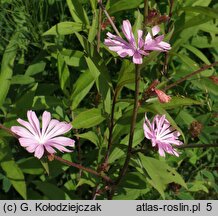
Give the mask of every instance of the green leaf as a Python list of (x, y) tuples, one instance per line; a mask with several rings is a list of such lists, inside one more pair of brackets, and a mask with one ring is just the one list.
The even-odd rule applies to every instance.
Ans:
[(60, 23), (59, 23), (51, 28), (47, 31), (43, 33), (43, 36), (50, 35), (67, 35), (72, 34), (76, 32), (82, 31), (84, 28), (83, 24), (82, 23), (70, 22), (62, 22)]
[(123, 60), (121, 70), (120, 68), (119, 75), (116, 89), (121, 90), (123, 86), (129, 83), (134, 83), (135, 77), (134, 71), (135, 69), (134, 64), (133, 64), (127, 60)]
[(206, 64), (211, 64), (207, 57), (202, 53), (204, 52), (202, 52), (198, 49), (193, 46), (189, 45), (183, 45), (183, 47), (184, 47), (190, 51), (200, 59)]
[(7, 143), (7, 141), (3, 139), (0, 138), (0, 162), (6, 160), (7, 158), (11, 158), (12, 156), (11, 148), (9, 147), (9, 143)]
[(63, 57), (59, 52), (58, 57), (58, 64), (57, 62), (58, 67), (58, 71), (60, 86), (62, 90), (65, 94), (66, 95), (70, 94), (69, 93), (68, 91), (70, 84), (69, 80), (70, 78), (70, 73), (68, 67), (65, 62)]
[(26, 158), (19, 161), (17, 163), (23, 172), (24, 173), (30, 174), (33, 175), (41, 175), (44, 171), (43, 167), (42, 166), (42, 165), (39, 160), (34, 157), (29, 157), (31, 158)]
[(6, 177), (4, 177), (3, 180), (2, 185), (3, 183), (3, 187), (2, 188), (6, 194), (9, 190), (10, 190), (11, 186), (12, 185), (10, 180)]
[(11, 80), (11, 84), (18, 84), (22, 85), (34, 83), (35, 81), (35, 79), (29, 76), (25, 75), (16, 75), (14, 76), (13, 76)]
[[(160, 103), (159, 101), (155, 102), (154, 103), (160, 106), (164, 109), (172, 109), (182, 106), (197, 105), (203, 104), (200, 102), (189, 98), (175, 97), (171, 97), (173, 98), (169, 101), (171, 102), (165, 103)], [(150, 108), (152, 109), (151, 106)], [(149, 105), (148, 106), (149, 108)]]
[(97, 1), (99, 0), (89, 0), (93, 11), (95, 10), (97, 6)]
[[(135, 147), (139, 144), (141, 143), (144, 138), (144, 134), (142, 126), (141, 128), (135, 129), (133, 140), (133, 147)], [(129, 133), (127, 136), (123, 138), (120, 142), (120, 144), (128, 145), (129, 139)]]
[(86, 184), (92, 187), (96, 186), (95, 185), (95, 182), (92, 181), (87, 179), (81, 178), (76, 186), (76, 188), (77, 188), (82, 185)]
[(21, 113), (25, 113), (27, 109), (28, 109), (32, 106), (34, 97), (35, 95), (36, 89), (37, 91), (38, 84), (36, 83), (32, 88), (24, 93), (21, 98), (19, 98), (16, 102), (16, 112), (19, 113), (19, 112)]
[(196, 119), (192, 117), (193, 116), (189, 114), (188, 111), (187, 111), (184, 109), (180, 111), (176, 118), (177, 121), (180, 122), (181, 125), (182, 123), (186, 125), (187, 126), (189, 126), (192, 122), (196, 120)]
[(80, 23), (86, 23), (84, 24), (89, 25), (89, 20), (85, 10), (84, 9), (82, 5), (80, 0), (67, 0), (67, 4), (70, 11), (72, 17), (75, 22)]
[(76, 134), (76, 136), (82, 138), (86, 139), (90, 141), (98, 147), (99, 145), (99, 139), (96, 133), (92, 131), (88, 131), (87, 133), (80, 134)]
[(13, 73), (14, 62), (17, 52), (17, 48), (16, 40), (17, 34), (14, 35), (16, 36), (12, 36), (12, 37), (4, 52), (2, 59), (1, 65), (0, 78), (0, 85), (1, 89), (0, 94), (0, 107), (2, 106), (7, 96), (10, 86), (10, 81), (12, 77)]
[(115, 161), (116, 160), (121, 158), (125, 153), (123, 149), (122, 147), (122, 149), (118, 147), (115, 147), (112, 151), (110, 155), (108, 160), (109, 164), (113, 164)]
[(172, 53), (175, 55), (180, 58), (181, 61), (185, 64), (193, 71), (198, 70), (196, 69), (200, 69), (199, 68), (196, 62), (190, 58), (186, 55), (178, 53)]
[(84, 73), (80, 75), (73, 87), (73, 89), (71, 97), (72, 102), (71, 106), (72, 110), (76, 109), (79, 104), (83, 99), (89, 92), (93, 85), (94, 85), (95, 79), (90, 72), (91, 71), (85, 71)]
[(148, 181), (154, 188), (158, 190), (158, 191), (164, 199), (165, 197), (164, 191), (167, 185), (168, 184), (173, 182), (181, 185), (187, 189), (186, 183), (185, 183), (183, 179), (174, 169), (169, 166), (163, 161), (158, 160), (154, 158), (144, 156), (143, 154), (139, 153), (139, 157), (141, 162), (142, 167), (145, 169), (150, 178)]
[(205, 92), (208, 92), (216, 96), (218, 96), (218, 85), (214, 83), (209, 79), (205, 77), (203, 79), (193, 80), (191, 81), (193, 85), (197, 87)]
[(85, 58), (90, 71), (90, 72), (95, 79), (97, 79), (98, 78), (100, 74), (100, 70), (98, 68), (95, 64), (90, 57), (87, 57)]
[(111, 86), (110, 77), (107, 69), (103, 62), (100, 63), (101, 59), (97, 58), (100, 56), (95, 56), (97, 57), (89, 58), (91, 57), (86, 58), (87, 64), (91, 73), (92, 73), (93, 77), (98, 78), (96, 81), (97, 89), (98, 87), (98, 92), (101, 94), (103, 101), (104, 108), (105, 112), (110, 113), (111, 107), (111, 92), (110, 88)]
[(213, 40), (208, 40), (210, 39), (206, 36), (195, 36), (197, 37), (193, 37), (192, 44), (192, 45), (197, 47), (200, 48), (210, 48), (217, 47), (218, 45), (218, 38), (216, 37), (213, 38)]
[(35, 110), (43, 110), (51, 108), (49, 107), (54, 107), (59, 106), (63, 104), (62, 100), (57, 98), (58, 97), (52, 96), (35, 96), (33, 100), (32, 107), (34, 107)]
[(88, 40), (90, 43), (93, 42), (96, 37), (98, 29), (98, 14), (96, 10), (93, 15), (92, 24), (90, 30), (89, 28)]
[(137, 172), (130, 172), (132, 173), (127, 173), (125, 177), (123, 179), (120, 184), (120, 187), (116, 190), (118, 190), (117, 195), (116, 195), (112, 198), (115, 200), (135, 200), (141, 196), (141, 195), (146, 194), (149, 190), (146, 186), (146, 180), (144, 176), (141, 173)]
[(37, 189), (41, 191), (46, 197), (47, 199), (56, 200), (70, 200), (70, 198), (67, 193), (66, 193), (61, 189), (59, 188), (55, 185), (50, 183), (38, 181), (36, 181), (32, 182), (36, 185)]
[(207, 188), (204, 184), (205, 184), (205, 181), (194, 181), (193, 184), (194, 185), (189, 188), (189, 191), (194, 192), (205, 191), (203, 192), (208, 193), (209, 192)]
[(122, 0), (116, 1), (118, 0), (115, 0), (111, 1), (110, 7), (108, 11), (110, 13), (108, 14), (113, 14), (120, 11), (124, 11), (136, 8), (141, 4), (142, 0), (136, 0), (138, 1), (132, 0)]
[(64, 59), (67, 65), (75, 67), (78, 67), (83, 68), (85, 65), (85, 68), (87, 68), (86, 63), (83, 57), (84, 56), (84, 52), (83, 52), (76, 50), (72, 50), (66, 49), (60, 52)]
[(7, 178), (8, 178), (15, 189), (24, 199), (27, 199), (26, 183), (25, 182), (23, 173), (14, 160), (11, 160), (7, 161), (1, 162), (1, 166), (2, 168), (6, 173)]
[(30, 65), (27, 69), (25, 73), (26, 76), (32, 76), (39, 73), (43, 72), (45, 69), (46, 63), (43, 61), (39, 61), (41, 62), (37, 62)]
[(202, 25), (200, 24), (207, 23), (210, 19), (211, 21), (211, 18), (205, 15), (200, 14), (198, 15), (197, 15), (193, 17), (192, 17), (185, 22), (185, 24), (179, 25), (178, 28), (175, 29), (176, 34), (177, 33), (184, 30), (188, 28), (193, 28), (195, 26)]
[(43, 158), (44, 159), (40, 159), (40, 162), (43, 167), (48, 175), (50, 174), (49, 169), (48, 160)]
[(97, 125), (101, 123), (105, 119), (102, 115), (101, 110), (96, 108), (95, 108), (84, 111), (80, 113), (80, 114), (76, 116), (72, 123), (74, 128), (78, 129), (83, 128), (89, 128)]
[(202, 16), (202, 14), (210, 17), (216, 19), (218, 19), (218, 9), (207, 7), (200, 6), (197, 6), (193, 7), (187, 7), (183, 8), (183, 10), (188, 11), (194, 13), (192, 12), (200, 13)]
[(202, 6), (208, 6), (211, 2), (213, 0), (195, 0), (193, 4), (191, 5), (194, 6), (199, 6), (197, 5)]

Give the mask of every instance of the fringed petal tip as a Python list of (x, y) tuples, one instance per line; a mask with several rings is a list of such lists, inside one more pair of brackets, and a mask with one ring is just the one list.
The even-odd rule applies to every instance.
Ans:
[(179, 153), (173, 148), (173, 145), (180, 145), (184, 144), (179, 140), (180, 133), (171, 127), (169, 121), (167, 120), (165, 115), (155, 115), (152, 122), (149, 121), (146, 114), (145, 115), (145, 121), (143, 125), (144, 134), (147, 139), (150, 139), (153, 147), (156, 146), (158, 147), (158, 152), (160, 156), (165, 157), (165, 152), (172, 155), (179, 157)]

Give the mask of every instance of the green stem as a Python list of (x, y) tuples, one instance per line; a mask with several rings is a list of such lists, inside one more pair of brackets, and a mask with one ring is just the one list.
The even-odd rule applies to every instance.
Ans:
[(97, 41), (97, 50), (99, 54), (100, 51), (100, 46), (101, 32), (102, 18), (102, 9), (100, 6), (99, 10), (98, 19), (98, 26)]
[(148, 0), (144, 0), (144, 23), (145, 27), (147, 23), (148, 11)]

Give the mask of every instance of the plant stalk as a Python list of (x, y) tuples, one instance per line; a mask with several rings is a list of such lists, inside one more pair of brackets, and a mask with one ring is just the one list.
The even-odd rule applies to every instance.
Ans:
[(135, 88), (134, 105), (133, 112), (131, 121), (130, 132), (128, 146), (126, 158), (123, 166), (115, 183), (116, 187), (120, 183), (122, 179), (125, 175), (128, 168), (128, 167), (132, 152), (132, 148), (134, 135), (134, 131), (136, 123), (136, 121), (139, 105), (139, 93), (140, 75), (140, 67), (139, 65), (135, 65), (136, 69), (135, 78)]
[(101, 32), (102, 18), (102, 9), (100, 6), (99, 10), (98, 19), (98, 25), (97, 40), (97, 51), (99, 54), (100, 50), (100, 46)]
[(111, 148), (112, 144), (113, 135), (114, 121), (114, 115), (115, 107), (117, 96), (117, 91), (115, 90), (113, 99), (111, 112), (110, 125), (109, 131), (108, 146), (106, 154), (104, 160), (104, 164), (107, 164)]
[(98, 2), (99, 5), (102, 9), (109, 21), (114, 30), (119, 37), (121, 37), (121, 36), (113, 21), (108, 13), (103, 5), (101, 1)]
[(148, 0), (144, 0), (144, 25), (146, 28), (148, 14)]
[(54, 159), (55, 159), (70, 166), (72, 166), (78, 168), (78, 169), (86, 171), (92, 174), (102, 178), (107, 182), (112, 183), (112, 180), (107, 176), (105, 174), (99, 173), (94, 170), (83, 166), (79, 164), (74, 163), (64, 159), (58, 156), (54, 155)]
[(185, 76), (171, 84), (164, 88), (163, 91), (165, 91), (175, 86), (191, 77), (197, 74), (202, 72), (207, 69), (212, 67), (218, 64), (218, 61), (215, 62), (209, 65), (206, 65), (195, 71)]

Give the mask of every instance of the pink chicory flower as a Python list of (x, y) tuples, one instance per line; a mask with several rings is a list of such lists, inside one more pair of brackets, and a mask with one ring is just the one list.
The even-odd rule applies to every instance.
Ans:
[(133, 57), (133, 63), (138, 64), (142, 64), (142, 56), (145, 55), (149, 55), (143, 50), (144, 44), (144, 40), (142, 39), (143, 33), (142, 29), (137, 31), (138, 35), (138, 42), (136, 42), (132, 31), (132, 27), (129, 21), (130, 20), (124, 20), (123, 23), (122, 27), (122, 31), (126, 38), (128, 40), (126, 41), (120, 37), (112, 34), (109, 31), (107, 34), (108, 38), (106, 40), (105, 38), (104, 44), (109, 47), (110, 50), (117, 52), (118, 55), (123, 58), (127, 56)]
[(171, 47), (169, 43), (163, 41), (164, 37), (164, 35), (157, 36), (160, 31), (160, 30), (159, 26), (155, 26), (151, 29), (151, 33), (153, 34), (148, 33), (146, 36), (144, 44), (144, 49), (146, 52), (149, 51), (155, 51), (153, 50), (159, 51), (163, 51), (161, 52), (167, 51), (171, 49)]
[(29, 110), (27, 114), (28, 121), (25, 121), (19, 118), (16, 120), (23, 126), (12, 126), (10, 130), (19, 136), (19, 142), (21, 146), (25, 148), (28, 152), (33, 153), (34, 151), (34, 156), (39, 159), (43, 156), (45, 152), (52, 154), (56, 153), (55, 148), (62, 152), (72, 152), (65, 147), (69, 146), (70, 147), (74, 147), (75, 141), (67, 137), (59, 136), (71, 130), (72, 127), (70, 123), (62, 122), (55, 119), (51, 119), (51, 114), (46, 111), (43, 112), (42, 119), (42, 123), (40, 128), (40, 123), (34, 111)]
[(165, 152), (166, 152), (172, 155), (179, 156), (179, 153), (174, 149), (172, 145), (180, 145), (184, 144), (177, 138), (180, 136), (180, 133), (174, 129), (166, 118), (165, 115), (156, 115), (153, 120), (152, 123), (148, 120), (147, 116), (145, 114), (145, 121), (143, 125), (144, 133), (145, 137), (150, 140), (151, 140), (152, 144), (153, 147), (157, 147), (158, 149), (159, 155), (165, 157)]
[(158, 89), (155, 88), (154, 90), (157, 95), (158, 99), (160, 102), (161, 103), (168, 103), (172, 98), (162, 91)]
[(170, 49), (170, 44), (167, 43), (162, 41), (164, 37), (164, 35), (159, 36), (155, 37), (159, 32), (160, 28), (156, 26), (152, 28), (152, 36), (149, 32), (146, 36), (145, 41), (143, 38), (143, 32), (144, 31), (140, 30), (137, 31), (138, 41), (136, 42), (132, 31), (132, 27), (129, 21), (130, 20), (124, 20), (123, 23), (122, 27), (122, 31), (127, 40), (127, 41), (120, 37), (112, 34), (109, 31), (107, 34), (108, 38), (104, 40), (104, 44), (109, 47), (109, 49), (116, 52), (119, 56), (123, 58), (127, 56), (133, 57), (133, 63), (138, 64), (142, 64), (143, 56), (145, 56), (149, 55), (149, 52), (153, 50), (164, 51), (166, 51)]

